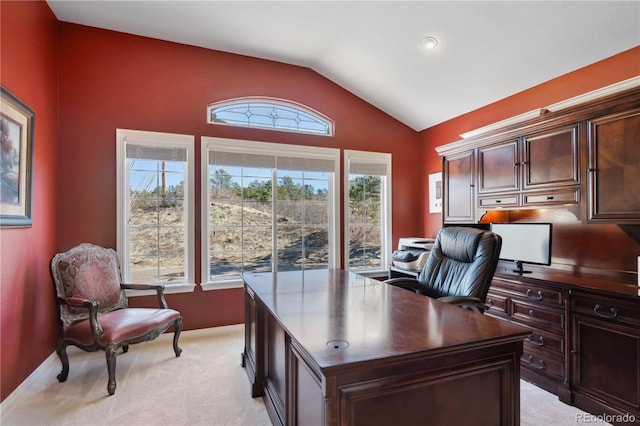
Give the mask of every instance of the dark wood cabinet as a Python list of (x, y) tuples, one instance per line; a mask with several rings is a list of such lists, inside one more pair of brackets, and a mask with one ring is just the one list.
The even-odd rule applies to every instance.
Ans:
[(640, 107), (632, 110), (600, 117), (589, 120), (588, 152), (589, 162), (588, 170), (589, 176), (589, 206), (588, 221), (603, 221), (621, 223), (640, 223)]
[(580, 204), (580, 173), (579, 124), (571, 124), (529, 134), (478, 148), (478, 207), (487, 209), (496, 208), (511, 208), (576, 204)]
[(443, 224), (465, 223), (469, 224), (481, 219), (489, 210), (514, 210), (553, 207), (571, 210), (580, 221), (623, 224), (640, 224), (640, 118), (640, 87), (558, 111), (546, 111), (536, 118), (435, 148), (443, 160), (444, 203)]
[(626, 415), (632, 414), (640, 425), (640, 300), (632, 300), (574, 290), (571, 296), (571, 329), (572, 380), (571, 385), (575, 405), (595, 414)]
[(474, 221), (475, 209), (475, 188), (474, 184), (475, 180), (475, 154), (473, 150), (466, 152), (445, 156), (443, 160), (443, 180), (444, 186), (443, 209), (443, 218), (445, 223), (469, 223)]

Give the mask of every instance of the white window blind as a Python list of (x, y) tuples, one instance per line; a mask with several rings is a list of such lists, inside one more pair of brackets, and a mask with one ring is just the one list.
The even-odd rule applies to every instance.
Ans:
[(162, 161), (168, 161), (187, 162), (187, 151), (185, 148), (169, 147), (149, 146), (131, 143), (126, 143), (126, 154), (127, 158), (132, 159), (155, 160)]

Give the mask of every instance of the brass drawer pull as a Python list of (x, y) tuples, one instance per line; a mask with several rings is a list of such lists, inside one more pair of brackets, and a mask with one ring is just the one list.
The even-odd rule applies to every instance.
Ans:
[(534, 361), (534, 359), (533, 355), (529, 355), (527, 363), (532, 367), (539, 370), (543, 370), (547, 368), (546, 367), (544, 361), (545, 360), (540, 359), (538, 364), (534, 364), (533, 359)]
[(543, 336), (538, 336), (538, 337), (537, 341), (534, 337), (534, 335), (530, 335), (527, 339), (533, 345), (541, 347), (545, 345), (544, 338)]
[(613, 307), (611, 307), (609, 311), (612, 313), (610, 314), (606, 314), (599, 312), (602, 308), (601, 304), (596, 304), (594, 308), (594, 313), (598, 315), (599, 317), (609, 319), (613, 319), (617, 317), (618, 315), (618, 309)]
[(531, 289), (527, 289), (526, 293), (525, 291), (525, 296), (532, 300), (542, 300), (543, 298), (543, 293), (540, 291), (537, 292), (537, 295), (534, 295), (532, 290)]

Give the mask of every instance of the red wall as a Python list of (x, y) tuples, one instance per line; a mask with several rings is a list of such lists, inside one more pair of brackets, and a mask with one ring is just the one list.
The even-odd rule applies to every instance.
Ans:
[[(60, 78), (59, 205), (59, 250), (65, 250), (81, 242), (90, 242), (109, 247), (116, 247), (116, 159), (115, 128), (125, 128), (196, 135), (196, 164), (200, 164), (200, 137), (205, 135), (274, 142), (393, 153), (393, 203), (404, 206), (393, 211), (393, 233), (395, 242), (401, 236), (417, 234), (418, 224), (412, 217), (422, 201), (414, 195), (421, 193), (415, 154), (418, 147), (416, 132), (313, 71), (305, 68), (67, 23), (61, 23), (60, 50)], [(299, 102), (325, 114), (335, 120), (335, 137), (328, 137), (211, 125), (206, 123), (206, 107), (208, 103), (236, 97), (253, 95), (275, 97)], [(183, 313), (186, 330), (243, 322), (242, 290), (238, 289), (201, 292), (198, 287), (195, 293), (168, 295), (168, 303)], [(196, 282), (200, 282), (200, 239), (196, 243)], [(152, 298), (135, 298), (131, 303), (136, 306), (154, 302)], [(196, 200), (196, 223), (200, 223), (200, 203)], [(200, 193), (198, 169), (196, 175), (196, 194)]]
[[(436, 147), (460, 140), (460, 134), (496, 122), (579, 95), (640, 75), (640, 46), (549, 81), (445, 122), (420, 132), (419, 137), (421, 145), (421, 163), (426, 166), (421, 171), (421, 182), (428, 182), (428, 174), (441, 171), (441, 160), (435, 151)], [(428, 214), (422, 215), (421, 234), (428, 235), (435, 233), (441, 227), (442, 219), (441, 214)], [(428, 212), (428, 199), (426, 196), (420, 208), (422, 212)]]
[(53, 352), (55, 341), (55, 322), (56, 314), (49, 268), (49, 262), (57, 247), (57, 165), (55, 160), (57, 147), (57, 47), (58, 33), (56, 18), (44, 2), (12, 2), (0, 1), (1, 84), (35, 111), (35, 120), (33, 162), (33, 223), (31, 228), (0, 229), (0, 300), (1, 396), (2, 400)]

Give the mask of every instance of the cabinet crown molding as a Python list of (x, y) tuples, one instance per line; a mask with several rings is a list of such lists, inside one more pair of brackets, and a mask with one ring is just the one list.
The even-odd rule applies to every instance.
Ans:
[(553, 112), (559, 111), (568, 108), (584, 103), (592, 101), (627, 90), (635, 88), (640, 86), (640, 75), (626, 80), (603, 87), (566, 100), (555, 103), (544, 108), (545, 110)]
[(460, 134), (463, 139), (467, 139), (495, 130), (511, 125), (526, 121), (535, 118), (540, 117), (546, 110), (542, 108), (537, 108), (537, 109), (502, 120), (483, 127)]
[(492, 131), (539, 117), (548, 112), (555, 112), (595, 100), (624, 91), (632, 89), (640, 86), (640, 75), (576, 96), (562, 101), (508, 118), (476, 129), (460, 134), (461, 139), (469, 139)]

